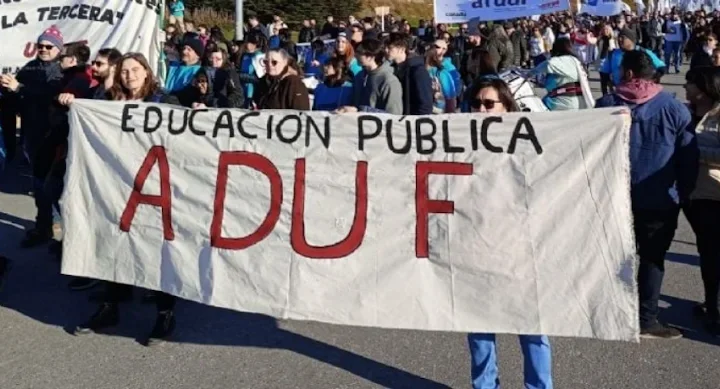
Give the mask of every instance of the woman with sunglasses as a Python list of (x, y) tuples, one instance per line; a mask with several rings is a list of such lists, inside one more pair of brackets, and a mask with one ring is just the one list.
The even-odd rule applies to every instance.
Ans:
[[(553, 385), (551, 372), (552, 368), (551, 349), (548, 337), (543, 335), (518, 335), (524, 359), (524, 379), (526, 388), (535, 388), (552, 389)], [(471, 360), (471, 373), (472, 387), (476, 389), (495, 388), (499, 387), (496, 345), (496, 335), (488, 333), (469, 333), (468, 338)], [(507, 84), (499, 78), (482, 78), (475, 81), (468, 91), (472, 112), (489, 113), (500, 115), (519, 110), (517, 105)]]
[[(179, 105), (178, 100), (173, 96), (165, 94), (158, 84), (147, 60), (141, 53), (130, 53), (123, 56), (120, 62), (119, 68), (115, 74), (115, 82), (108, 92), (109, 99), (116, 101), (152, 102)], [(108, 282), (102, 303), (90, 319), (76, 328), (75, 334), (86, 334), (116, 326), (119, 322), (119, 303), (131, 297), (133, 286)], [(174, 309), (176, 298), (171, 295), (159, 291), (156, 296), (157, 316), (155, 324), (149, 335), (143, 341), (148, 346), (152, 341), (166, 338), (171, 335), (175, 327), (175, 320)], [(130, 259), (123, 262), (132, 264), (134, 260)]]
[(256, 92), (253, 98), (256, 109), (279, 109), (302, 110), (310, 110), (309, 94), (307, 88), (303, 82), (301, 76), (302, 72), (298, 67), (297, 63), (285, 50), (279, 49), (272, 49), (266, 55), (265, 61), (266, 71), (266, 76), (261, 79), (257, 86)]
[(264, 54), (267, 50), (267, 39), (261, 32), (251, 32), (246, 38), (244, 49), (240, 58), (240, 65), (238, 73), (240, 82), (242, 86), (245, 99), (244, 108), (249, 108), (254, 95), (256, 85), (265, 74), (265, 68), (263, 65)]
[(699, 67), (689, 71), (686, 76), (686, 98), (690, 104), (694, 122), (698, 147), (700, 151), (699, 171), (695, 189), (691, 195), (689, 204), (683, 210), (696, 236), (697, 247), (699, 254), (702, 279), (704, 287), (704, 303), (695, 308), (695, 315), (704, 318), (707, 331), (716, 337), (720, 337), (720, 242), (718, 238), (720, 234), (720, 67)]

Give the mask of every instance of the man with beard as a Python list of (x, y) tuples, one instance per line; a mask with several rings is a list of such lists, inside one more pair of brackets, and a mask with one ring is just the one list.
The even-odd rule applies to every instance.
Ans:
[(201, 69), (201, 58), (203, 58), (205, 49), (201, 41), (195, 38), (191, 38), (183, 41), (181, 52), (181, 61), (170, 63), (168, 69), (168, 73), (166, 78), (165, 87), (168, 93), (173, 93), (182, 90), (190, 85), (196, 74)]
[[(116, 67), (122, 58), (122, 54), (117, 50), (113, 48), (106, 48), (100, 50), (92, 63), (90, 67), (93, 80), (98, 83), (95, 87), (91, 88), (88, 93), (84, 96), (86, 98), (100, 100), (106, 100), (106, 93), (112, 86), (114, 82)], [(97, 285), (100, 281), (81, 277), (76, 277), (69, 282), (68, 289), (75, 291), (79, 291), (89, 289)], [(76, 95), (72, 93), (63, 93), (58, 98), (58, 102), (64, 106), (69, 106), (74, 100)]]
[(618, 40), (619, 48), (612, 51), (605, 60), (599, 72), (611, 75), (611, 85), (613, 88), (621, 83), (623, 75), (621, 65), (625, 53), (636, 51), (644, 51), (650, 59), (656, 71), (656, 78), (659, 79), (666, 71), (666, 64), (659, 59), (653, 52), (637, 45), (638, 38), (634, 30), (624, 29), (619, 33)]
[[(49, 125), (49, 111), (54, 99), (60, 91), (60, 83), (63, 76), (58, 58), (63, 47), (63, 37), (56, 26), (51, 26), (38, 37), (36, 47), (38, 52), (36, 59), (29, 62), (15, 75), (1, 75), (0, 80), (0, 86), (13, 95), (19, 101), (18, 108), (22, 124), (22, 129), (25, 136), (25, 151), (32, 164), (39, 148), (43, 144)], [(52, 221), (43, 219), (44, 214), (38, 213), (34, 229), (29, 230), (21, 244), (25, 248), (34, 247), (48, 242), (52, 236)], [(36, 203), (38, 207), (38, 195), (42, 196), (43, 180), (38, 178), (33, 181)]]

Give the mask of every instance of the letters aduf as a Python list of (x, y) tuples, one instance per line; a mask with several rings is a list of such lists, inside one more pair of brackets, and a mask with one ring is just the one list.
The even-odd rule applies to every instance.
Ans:
[[(138, 206), (142, 204), (152, 205), (157, 207), (161, 207), (164, 239), (170, 241), (174, 240), (174, 233), (172, 225), (171, 210), (171, 199), (170, 174), (168, 161), (165, 148), (161, 146), (153, 146), (149, 151), (138, 172), (135, 178), (132, 192), (120, 220), (120, 229), (125, 232), (129, 232), (133, 220)], [(142, 192), (145, 183), (153, 167), (157, 162), (160, 174), (160, 196), (144, 194)]]
[(355, 214), (351, 229), (343, 240), (334, 244), (325, 246), (314, 246), (309, 244), (306, 239), (304, 218), (306, 178), (305, 159), (297, 159), (295, 165), (295, 178), (291, 233), (291, 244), (295, 252), (308, 258), (319, 259), (334, 259), (346, 257), (359, 248), (363, 240), (367, 225), (368, 193), (368, 185), (367, 181), (368, 165), (366, 161), (357, 161), (355, 180), (356, 184), (355, 197)]
[(446, 200), (433, 200), (429, 199), (429, 177), (431, 174), (454, 175), (471, 175), (473, 172), (473, 165), (469, 163), (449, 162), (431, 162), (421, 161), (416, 163), (416, 258), (429, 258), (428, 229), (428, 217), (429, 213), (444, 213), (453, 214), (455, 209), (454, 202)]
[[(211, 246), (216, 248), (238, 250), (247, 248), (261, 241), (270, 234), (280, 217), (282, 201), (282, 181), (278, 170), (270, 160), (259, 154), (250, 152), (234, 151), (236, 152), (220, 152), (213, 216), (211, 224), (210, 237)], [(229, 165), (244, 166), (252, 168), (267, 176), (270, 182), (270, 208), (263, 221), (253, 233), (244, 237), (230, 238), (222, 237), (222, 229)]]

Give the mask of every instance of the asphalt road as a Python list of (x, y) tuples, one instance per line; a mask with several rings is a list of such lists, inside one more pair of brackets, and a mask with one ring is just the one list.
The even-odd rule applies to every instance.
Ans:
[[(112, 334), (75, 337), (64, 330), (91, 315), (94, 308), (88, 301), (88, 292), (71, 293), (66, 289), (67, 278), (59, 274), (59, 264), (48, 256), (45, 249), (19, 250), (18, 243), (34, 216), (33, 201), (22, 191), (31, 184), (13, 168), (0, 178), (0, 252), (14, 259), (15, 266), (0, 297), (0, 388), (96, 389), (101, 388), (364, 388), (469, 388), (469, 358), (464, 334), (372, 329), (293, 321), (278, 321), (269, 317), (233, 312), (182, 301), (177, 308), (178, 326), (174, 340), (152, 348), (143, 347), (135, 341), (152, 327), (155, 307), (129, 303), (122, 307), (122, 323)], [(693, 234), (683, 219), (669, 255), (663, 293), (663, 320), (685, 329), (685, 339), (674, 341), (644, 341), (639, 344), (553, 337), (555, 388), (639, 389), (720, 388), (720, 341), (706, 336), (691, 314), (692, 305), (701, 299), (702, 287)], [(522, 388), (522, 362), (517, 337), (502, 335), (499, 339), (500, 369), (504, 388)], [(671, 75), (665, 78), (666, 86), (683, 98), (683, 75)]]

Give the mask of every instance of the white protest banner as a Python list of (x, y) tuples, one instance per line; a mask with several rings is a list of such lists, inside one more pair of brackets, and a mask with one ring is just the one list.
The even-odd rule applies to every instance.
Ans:
[(629, 7), (625, 4), (623, 0), (587, 0), (582, 4), (581, 13), (586, 13), (591, 15), (604, 17), (617, 15), (625, 11), (629, 11)]
[(502, 116), (460, 114), (425, 117), (406, 117), (378, 114), (333, 115), (317, 112), (214, 110), (189, 110), (156, 104), (80, 101), (71, 106), (68, 169), (62, 207), (65, 227), (63, 273), (143, 286), (205, 304), (287, 318), (376, 327), (555, 335), (627, 340), (638, 340), (637, 292), (634, 281), (634, 244), (629, 193), (628, 116), (609, 109), (562, 113), (519, 113)]
[(434, 15), (437, 23), (458, 23), (467, 22), (473, 19), (484, 21), (503, 20), (564, 11), (569, 9), (569, 0), (434, 0)]
[(0, 56), (0, 70), (4, 73), (14, 73), (37, 55), (35, 45), (40, 34), (52, 25), (56, 25), (62, 34), (65, 43), (78, 42), (86, 42), (94, 55), (99, 49), (114, 47), (123, 52), (139, 52), (145, 55), (155, 70), (160, 57), (160, 42), (158, 22), (164, 6), (163, 0), (64, 0), (52, 2), (37, 0), (2, 0), (0, 4), (0, 35), (2, 39), (2, 56)]

